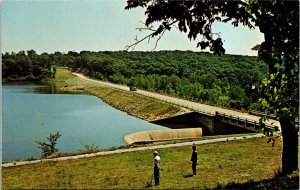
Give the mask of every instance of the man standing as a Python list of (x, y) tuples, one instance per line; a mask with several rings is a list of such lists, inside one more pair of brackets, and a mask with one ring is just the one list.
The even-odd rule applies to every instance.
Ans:
[(196, 174), (196, 170), (197, 160), (197, 154), (196, 147), (194, 144), (192, 147), (193, 150), (191, 158), (192, 166), (193, 176), (197, 175)]
[(160, 181), (160, 156), (159, 156), (157, 151), (154, 151), (154, 175), (155, 185), (159, 185)]

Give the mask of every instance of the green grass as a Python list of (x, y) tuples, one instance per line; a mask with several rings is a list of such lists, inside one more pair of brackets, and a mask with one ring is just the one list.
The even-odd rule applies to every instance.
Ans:
[(50, 80), (53, 82), (55, 82), (56, 87), (59, 89), (62, 87), (67, 86), (87, 86), (91, 85), (90, 83), (83, 80), (81, 80), (74, 76), (71, 71), (64, 67), (58, 67), (57, 70), (55, 79)]
[[(276, 183), (272, 179), (276, 174), (281, 163), (281, 153), (282, 149), (281, 142), (277, 142), (273, 150), (266, 138), (259, 138), (255, 139), (250, 139), (237, 142), (228, 142), (209, 144), (197, 146), (199, 158), (199, 162), (197, 176), (190, 178), (191, 168), (189, 161), (191, 150), (190, 146), (162, 149), (158, 150), (162, 160), (161, 185), (153, 187), (159, 189), (201, 188), (199, 189), (209, 188), (243, 187), (243, 185), (249, 187), (266, 182), (269, 184)], [(127, 188), (146, 188), (152, 176), (152, 150), (126, 153), (74, 160), (70, 160), (55, 162), (48, 162), (8, 168), (2, 168), (2, 183), (4, 189), (32, 188), (35, 189), (48, 188), (52, 189), (61, 188), (106, 189)], [(292, 177), (296, 185), (295, 176)]]

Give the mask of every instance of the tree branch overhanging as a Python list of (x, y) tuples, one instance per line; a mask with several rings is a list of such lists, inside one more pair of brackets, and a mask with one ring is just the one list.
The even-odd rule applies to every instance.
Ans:
[[(152, 31), (151, 33), (143, 37), (142, 39), (138, 40), (137, 36), (135, 39), (136, 42), (130, 45), (128, 45), (125, 47), (125, 51), (127, 51), (131, 48), (132, 50), (140, 43), (147, 39), (148, 39), (148, 44), (150, 41), (150, 39), (158, 35), (160, 35), (156, 41), (155, 44), (154, 48), (151, 50), (153, 51), (155, 50), (158, 44), (158, 43), (164, 34), (166, 30), (170, 30), (172, 25), (174, 25), (179, 20), (175, 20), (171, 22), (165, 22), (162, 24), (155, 30), (152, 25), (148, 27), (147, 26), (142, 28), (137, 28), (135, 29), (141, 31), (145, 30)], [(145, 23), (141, 22), (142, 23), (146, 25)]]

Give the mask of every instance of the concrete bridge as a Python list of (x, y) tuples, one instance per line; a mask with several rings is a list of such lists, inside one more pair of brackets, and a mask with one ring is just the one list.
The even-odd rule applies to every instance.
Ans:
[(247, 133), (260, 132), (263, 127), (268, 130), (272, 130), (279, 131), (278, 127), (274, 125), (266, 124), (261, 123), (254, 120), (246, 119), (223, 113), (217, 112), (214, 115), (196, 112), (192, 112), (184, 114), (175, 116), (168, 118), (157, 120), (151, 122), (153, 123), (165, 126), (173, 129), (192, 128), (202, 128), (202, 136), (211, 135), (217, 135), (234, 134)]
[[(136, 93), (154, 98), (183, 107), (190, 109), (193, 112), (185, 114), (152, 122), (157, 124), (164, 125), (163, 123), (168, 122), (167, 126), (171, 128), (185, 128), (184, 125), (187, 125), (188, 128), (193, 127), (203, 127), (202, 135), (215, 135), (228, 134), (256, 132), (261, 132), (261, 128), (263, 127), (267, 130), (281, 131), (280, 123), (272, 118), (273, 117), (268, 117), (268, 120), (263, 123), (260, 122), (261, 116), (254, 115), (240, 110), (236, 110), (203, 104), (189, 100), (185, 100), (177, 98), (145, 91), (139, 90), (134, 93)], [(175, 121), (170, 123), (171, 120)]]

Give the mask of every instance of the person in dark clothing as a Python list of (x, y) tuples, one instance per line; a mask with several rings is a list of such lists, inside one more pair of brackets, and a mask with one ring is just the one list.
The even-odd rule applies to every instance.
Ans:
[(197, 175), (196, 174), (196, 168), (198, 156), (196, 149), (196, 147), (194, 144), (192, 147), (193, 150), (191, 158), (192, 166), (192, 168), (193, 176)]

